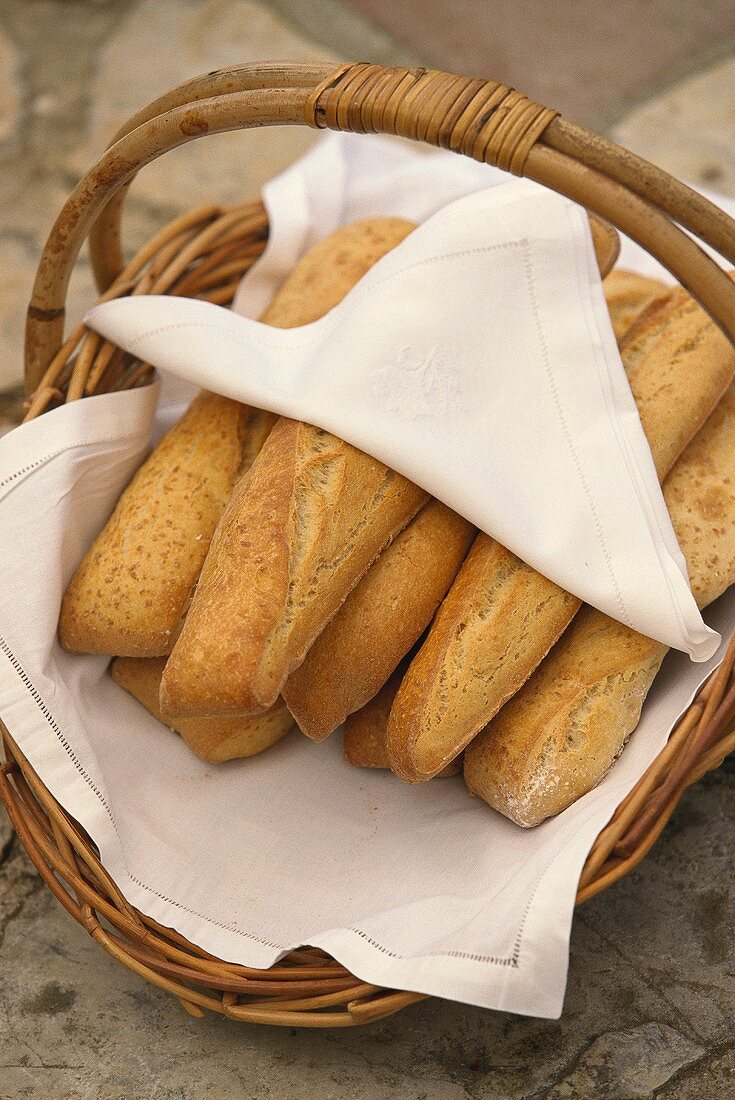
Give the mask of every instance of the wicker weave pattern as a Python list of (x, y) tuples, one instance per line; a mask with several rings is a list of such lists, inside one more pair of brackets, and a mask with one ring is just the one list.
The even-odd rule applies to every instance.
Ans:
[[(100, 300), (128, 295), (149, 294), (171, 294), (198, 298), (222, 305), (230, 305), (240, 279), (262, 253), (268, 236), (267, 218), (262, 202), (255, 202), (225, 211), (214, 205), (200, 207), (173, 222), (156, 235), (116, 277)], [(25, 420), (30, 420), (59, 403), (77, 400), (84, 396), (135, 387), (150, 380), (151, 368), (137, 361), (83, 325), (78, 325), (51, 360), (27, 404)]]
[[(206, 205), (172, 222), (124, 266), (120, 246), (120, 218), (128, 183), (137, 169), (158, 154), (199, 134), (281, 121), (366, 132), (396, 133), (444, 146), (531, 176), (609, 216), (671, 267), (731, 337), (735, 334), (735, 287), (672, 222), (676, 221), (735, 262), (735, 224), (715, 207), (655, 167), (539, 107), (505, 86), (434, 72), (349, 64), (331, 72), (321, 67), (272, 65), (240, 66), (199, 77), (164, 95), (123, 126), (115, 145), (80, 183), (58, 218), (42, 258), (29, 314), (27, 353), (29, 395), (26, 419), (85, 396), (147, 384), (151, 369), (82, 326), (63, 339), (63, 308), (68, 278), (81, 242), (90, 228), (93, 261), (103, 298), (142, 293), (176, 293), (229, 305), (239, 279), (263, 250), (269, 228), (260, 202), (228, 210)], [(265, 972), (220, 961), (130, 907), (105, 871), (89, 838), (56, 802), (4, 730), (5, 763), (0, 770), (0, 796), (31, 859), (58, 900), (104, 949), (134, 972), (180, 998), (187, 1011), (197, 1016), (211, 1010), (239, 1020), (293, 1026), (351, 1026), (386, 1016), (423, 997), (364, 984), (318, 949), (301, 948)], [(630, 871), (653, 846), (685, 789), (735, 749), (735, 638), (720, 668), (699, 693), (665, 747), (597, 839), (581, 876), (578, 903), (591, 897)]]

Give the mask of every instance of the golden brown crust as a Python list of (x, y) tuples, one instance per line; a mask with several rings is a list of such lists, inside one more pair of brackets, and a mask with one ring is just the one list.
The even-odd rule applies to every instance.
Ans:
[(282, 739), (294, 726), (294, 721), (282, 699), (268, 711), (259, 716), (222, 719), (199, 718), (175, 720), (161, 712), (159, 701), (160, 683), (166, 657), (143, 659), (121, 657), (113, 660), (110, 671), (114, 680), (134, 697), (156, 718), (179, 734), (197, 756), (208, 762), (215, 763), (256, 755)]
[(672, 287), (660, 298), (656, 299), (646, 306), (626, 331), (619, 345), (626, 372), (630, 373), (655, 344), (679, 299), (680, 287)]
[[(648, 639), (591, 608), (585, 608), (525, 686), (470, 745), (465, 754), (465, 779), (470, 790), (517, 823), (529, 827), (564, 809), (598, 783), (613, 764), (639, 720), (642, 705), (667, 649), (660, 643)], [(692, 589), (701, 607), (707, 605), (735, 581), (735, 390), (731, 388), (677, 463), (664, 485), (664, 495), (688, 567)]]
[[(259, 440), (273, 419), (230, 400), (206, 392), (198, 396), (180, 421), (169, 430), (131, 480), (102, 531), (75, 572), (62, 603), (59, 630), (62, 646), (76, 652), (151, 656), (169, 653), (174, 643), (213, 534), (243, 462), (243, 440)], [(245, 443), (253, 451), (254, 443)]]
[(580, 601), (539, 574), (486, 534), (478, 535), (456, 579), (438, 612), (427, 637), (411, 664), (398, 693), (389, 722), (387, 742), (392, 769), (403, 779), (413, 783), (430, 778), (448, 764), (527, 678), (580, 607)]
[[(248, 474), (237, 483), (212, 541), (184, 627), (165, 668), (161, 688), (161, 704), (166, 713), (179, 717), (202, 715), (238, 715), (258, 708), (241, 699), (240, 685), (254, 675), (256, 652), (251, 639), (259, 640), (268, 635), (283, 605), (282, 595), (287, 584), (289, 555), (285, 528), (291, 496), (284, 488), (282, 470), (290, 469), (297, 444), (299, 424), (280, 418)], [(192, 698), (199, 701), (198, 711), (186, 706)]]
[[(377, 694), (372, 697), (361, 709), (351, 714), (345, 722), (343, 748), (346, 761), (356, 766), (385, 769), (391, 768), (386, 743), (387, 724), (393, 700), (400, 684), (403, 669), (399, 668), (386, 682)], [(462, 756), (455, 758), (448, 767), (439, 773), (437, 777), (447, 777), (459, 774), (462, 768)]]
[[(272, 705), (291, 671), (301, 663), (309, 647), (378, 554), (418, 511), (428, 495), (383, 465), (320, 428), (283, 419), (278, 422), (246, 478), (238, 484), (218, 527), (186, 623), (163, 676), (162, 697), (168, 712), (179, 715), (256, 713)], [(270, 321), (296, 318), (292, 282), (308, 310), (324, 312), (338, 301), (367, 269), (408, 234), (412, 225), (400, 219), (374, 219), (341, 229), (302, 260), (265, 317)]]
[(249, 475), (238, 484), (215, 535), (186, 622), (164, 673), (162, 692), (166, 710), (176, 715), (255, 713), (272, 705), (291, 671), (301, 663), (309, 647), (378, 554), (423, 505), (427, 494), (363, 453), (310, 426), (283, 419), (277, 423)]
[(388, 718), (395, 694), (399, 686), (403, 669), (399, 668), (383, 685), (379, 691), (360, 709), (349, 715), (345, 722), (344, 729), (343, 748), (345, 759), (355, 766), (385, 769), (390, 768), (385, 739)]
[(283, 696), (303, 732), (317, 742), (324, 739), (352, 713), (362, 707), (377, 692), (426, 628), (466, 554), (475, 530), (467, 521), (438, 501), (430, 501), (379, 556), (310, 649), (303, 663), (291, 674), (283, 689)]
[(587, 606), (522, 689), (465, 750), (464, 775), (469, 791), (518, 824), (528, 828), (561, 811), (598, 783), (611, 767), (639, 718), (642, 703), (665, 654), (666, 647), (635, 632)]
[(706, 420), (732, 381), (735, 370), (735, 349), (704, 311), (686, 292), (678, 287), (660, 309), (654, 310), (646, 323), (631, 331), (623, 343), (621, 354), (646, 437), (649, 443), (660, 479), (664, 479), (686, 446)]
[(670, 291), (663, 282), (620, 268), (614, 268), (603, 281), (603, 289), (616, 339), (620, 343), (636, 319), (654, 303), (659, 303), (669, 295)]
[[(580, 603), (534, 571), (484, 534), (477, 539), (434, 620), (426, 640), (413, 661), (396, 698), (388, 729), (388, 747), (394, 771), (410, 782), (422, 781), (447, 764), (519, 689), (570, 622)], [(662, 477), (714, 408), (735, 373), (735, 352), (703, 310), (679, 289), (649, 311), (645, 324), (634, 325), (623, 344), (622, 357), (659, 473)]]
[(664, 495), (678, 540), (686, 559), (691, 588), (699, 606), (704, 608), (719, 597), (735, 580), (735, 385), (729, 390), (705, 425), (689, 445), (665, 482)]

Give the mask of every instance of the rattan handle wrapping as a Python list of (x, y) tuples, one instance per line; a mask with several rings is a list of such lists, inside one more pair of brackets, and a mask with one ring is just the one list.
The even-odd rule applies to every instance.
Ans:
[(25, 360), (27, 389), (32, 393), (63, 341), (65, 300), (71, 272), (82, 244), (96, 219), (91, 255), (101, 290), (106, 289), (121, 269), (120, 220), (125, 190), (140, 168), (167, 151), (203, 135), (267, 125), (300, 124), (341, 130), (395, 134), (445, 147), (532, 179), (586, 206), (641, 244), (683, 284), (735, 344), (735, 285), (676, 222), (735, 264), (735, 223), (725, 213), (653, 165), (567, 121), (504, 85), (422, 69), (387, 68), (360, 63), (344, 65), (333, 71), (322, 66), (282, 65), (248, 65), (219, 71), (190, 81), (166, 94), (130, 120), (111, 147), (75, 188), (52, 228), (39, 265), (28, 313)]

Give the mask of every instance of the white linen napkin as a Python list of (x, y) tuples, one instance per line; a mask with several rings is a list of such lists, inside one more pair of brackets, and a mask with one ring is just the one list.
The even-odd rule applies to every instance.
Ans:
[(442, 208), (377, 263), (337, 307), (320, 320), (296, 329), (278, 330), (213, 304), (168, 296), (131, 296), (97, 306), (85, 317), (88, 324), (138, 357), (210, 390), (328, 429), (422, 486), (566, 590), (644, 634), (704, 661), (716, 650), (720, 638), (704, 625), (689, 587), (687, 574), (609, 322), (586, 215), (579, 206), (529, 181), (515, 180), (462, 197)]
[[(389, 774), (351, 767), (343, 761), (339, 734), (319, 746), (295, 733), (261, 757), (222, 765), (205, 765), (110, 679), (105, 657), (77, 657), (61, 651), (55, 635), (62, 594), (76, 565), (145, 452), (149, 436), (171, 412), (154, 387), (91, 398), (54, 410), (0, 440), (0, 716), (42, 780), (97, 843), (104, 864), (130, 903), (218, 956), (250, 966), (268, 966), (298, 943), (321, 945), (366, 981), (535, 1016), (556, 1017), (561, 1013), (567, 970), (569, 933), (579, 872), (596, 835), (663, 745), (673, 723), (717, 660), (696, 666), (679, 653), (669, 655), (646, 703), (641, 723), (617, 764), (596, 790), (536, 830), (521, 830), (468, 795), (460, 778), (409, 787)], [(706, 612), (710, 624), (728, 636), (735, 626), (735, 590)]]

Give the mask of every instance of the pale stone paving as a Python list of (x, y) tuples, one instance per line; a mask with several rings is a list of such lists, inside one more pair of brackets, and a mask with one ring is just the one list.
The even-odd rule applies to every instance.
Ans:
[(680, 85), (640, 106), (614, 127), (611, 136), (619, 143), (640, 153), (678, 177), (730, 196), (735, 196), (735, 59), (730, 56), (684, 81)]

